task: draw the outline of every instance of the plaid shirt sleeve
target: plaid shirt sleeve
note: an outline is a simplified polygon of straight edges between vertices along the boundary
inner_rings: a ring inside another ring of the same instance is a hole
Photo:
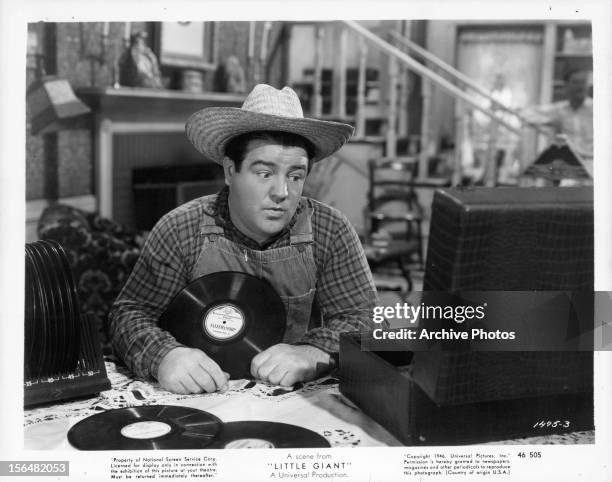
[[[196,262],[193,258],[194,247],[190,245],[198,239],[199,217],[191,214],[182,206],[164,217],[153,229],[149,235],[138,260],[132,272],[109,314],[112,340],[115,351],[135,374],[143,378],[157,378],[157,370],[162,359],[171,349],[181,345],[167,332],[158,327],[157,320],[174,296],[187,284],[191,265]]]
[[[373,309],[377,302],[376,288],[360,241],[354,229],[346,217],[336,210],[315,201],[315,214],[313,218],[313,232],[315,239],[314,253],[318,268],[317,298],[323,317],[323,326],[309,331],[297,342],[312,345],[328,353],[339,352],[339,334],[343,332],[363,330],[370,327]]]

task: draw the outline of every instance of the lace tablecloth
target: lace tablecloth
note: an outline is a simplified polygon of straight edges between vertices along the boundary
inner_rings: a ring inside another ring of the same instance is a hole
[[[187,395],[177,395],[160,388],[158,384],[135,379],[124,369],[107,360],[106,367],[112,388],[90,398],[27,409],[24,414],[24,449],[72,449],[67,439],[67,434],[71,426],[89,416],[112,409],[149,405],[176,405],[200,409],[214,414],[224,422],[243,421],[273,421],[297,425],[313,431],[325,437],[333,447],[368,446],[401,446],[400,442],[382,427],[366,415],[339,392],[337,379],[330,376],[288,389],[253,380],[231,380],[228,392],[222,393]],[[501,441],[489,444],[575,444],[594,443],[594,432],[590,431]]]
[[[401,445],[396,439],[339,393],[337,378],[327,377],[289,389],[253,380],[231,380],[229,390],[224,393],[189,395],[177,395],[163,389],[157,384],[135,379],[124,369],[107,360],[106,367],[112,388],[90,398],[27,409],[24,414],[24,449],[72,449],[66,437],[70,427],[86,417],[111,409],[149,405],[176,405],[200,409],[214,414],[224,422],[243,421],[273,421],[297,425],[313,431],[325,437],[333,447],[344,446],[396,446]]]

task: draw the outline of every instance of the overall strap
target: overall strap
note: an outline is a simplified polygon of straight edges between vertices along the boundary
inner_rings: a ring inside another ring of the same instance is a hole
[[[295,223],[290,232],[290,244],[295,245],[305,243],[312,243],[314,238],[312,232],[312,222],[311,220],[314,210],[308,201],[305,201],[306,206],[299,214]]]
[[[209,196],[209,198],[203,208],[202,221],[200,225],[200,234],[204,236],[215,236],[224,234],[224,228],[216,223],[216,195]]]

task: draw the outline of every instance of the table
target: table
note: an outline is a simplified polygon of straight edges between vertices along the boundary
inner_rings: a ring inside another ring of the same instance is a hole
[[[161,388],[158,384],[136,379],[124,368],[110,361],[105,361],[112,388],[91,398],[26,409],[24,413],[24,449],[76,450],[69,443],[66,436],[70,427],[82,419],[105,410],[146,405],[176,405],[200,409],[214,414],[224,422],[247,420],[272,421],[298,425],[311,430],[325,437],[333,447],[368,446],[401,446],[400,442],[338,392],[338,379],[329,376],[310,382],[294,390],[254,380],[230,380],[228,392],[223,393],[180,395],[171,393]]]
[[[112,385],[111,389],[89,398],[26,409],[24,413],[24,449],[29,450],[75,450],[66,439],[70,426],[87,417],[106,410],[145,405],[176,405],[200,409],[214,414],[224,422],[247,420],[272,421],[297,425],[311,430],[325,437],[332,447],[354,447],[401,446],[400,442],[339,392],[337,378],[329,376],[307,383],[295,389],[289,389],[253,380],[231,380],[228,392],[223,393],[184,395],[174,394],[162,389],[158,384],[136,379],[124,368],[111,361],[106,361],[106,369]],[[594,431],[493,442],[489,444],[567,444],[594,443]]]

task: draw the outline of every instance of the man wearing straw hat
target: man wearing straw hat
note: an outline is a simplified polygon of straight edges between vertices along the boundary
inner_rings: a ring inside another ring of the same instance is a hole
[[[157,325],[157,320],[174,296],[191,281],[207,274],[222,271],[238,271],[254,275],[269,281],[285,303],[287,327],[283,343],[272,346],[253,357],[250,374],[264,381],[287,386],[314,378],[333,365],[340,332],[358,330],[369,322],[376,298],[374,285],[359,239],[347,219],[338,211],[319,202],[301,196],[305,180],[312,164],[334,154],[352,136],[353,128],[347,124],[304,118],[298,96],[289,86],[280,90],[260,83],[249,94],[241,108],[206,108],[192,115],[186,123],[186,135],[203,157],[223,165],[226,187],[218,194],[197,199],[179,207],[162,218],[153,229],[134,269],[110,314],[115,349],[133,371],[143,378],[156,378],[165,389],[180,393],[210,392],[227,389],[227,374],[201,350],[183,346]],[[311,325],[313,305],[320,307],[318,326]]]

